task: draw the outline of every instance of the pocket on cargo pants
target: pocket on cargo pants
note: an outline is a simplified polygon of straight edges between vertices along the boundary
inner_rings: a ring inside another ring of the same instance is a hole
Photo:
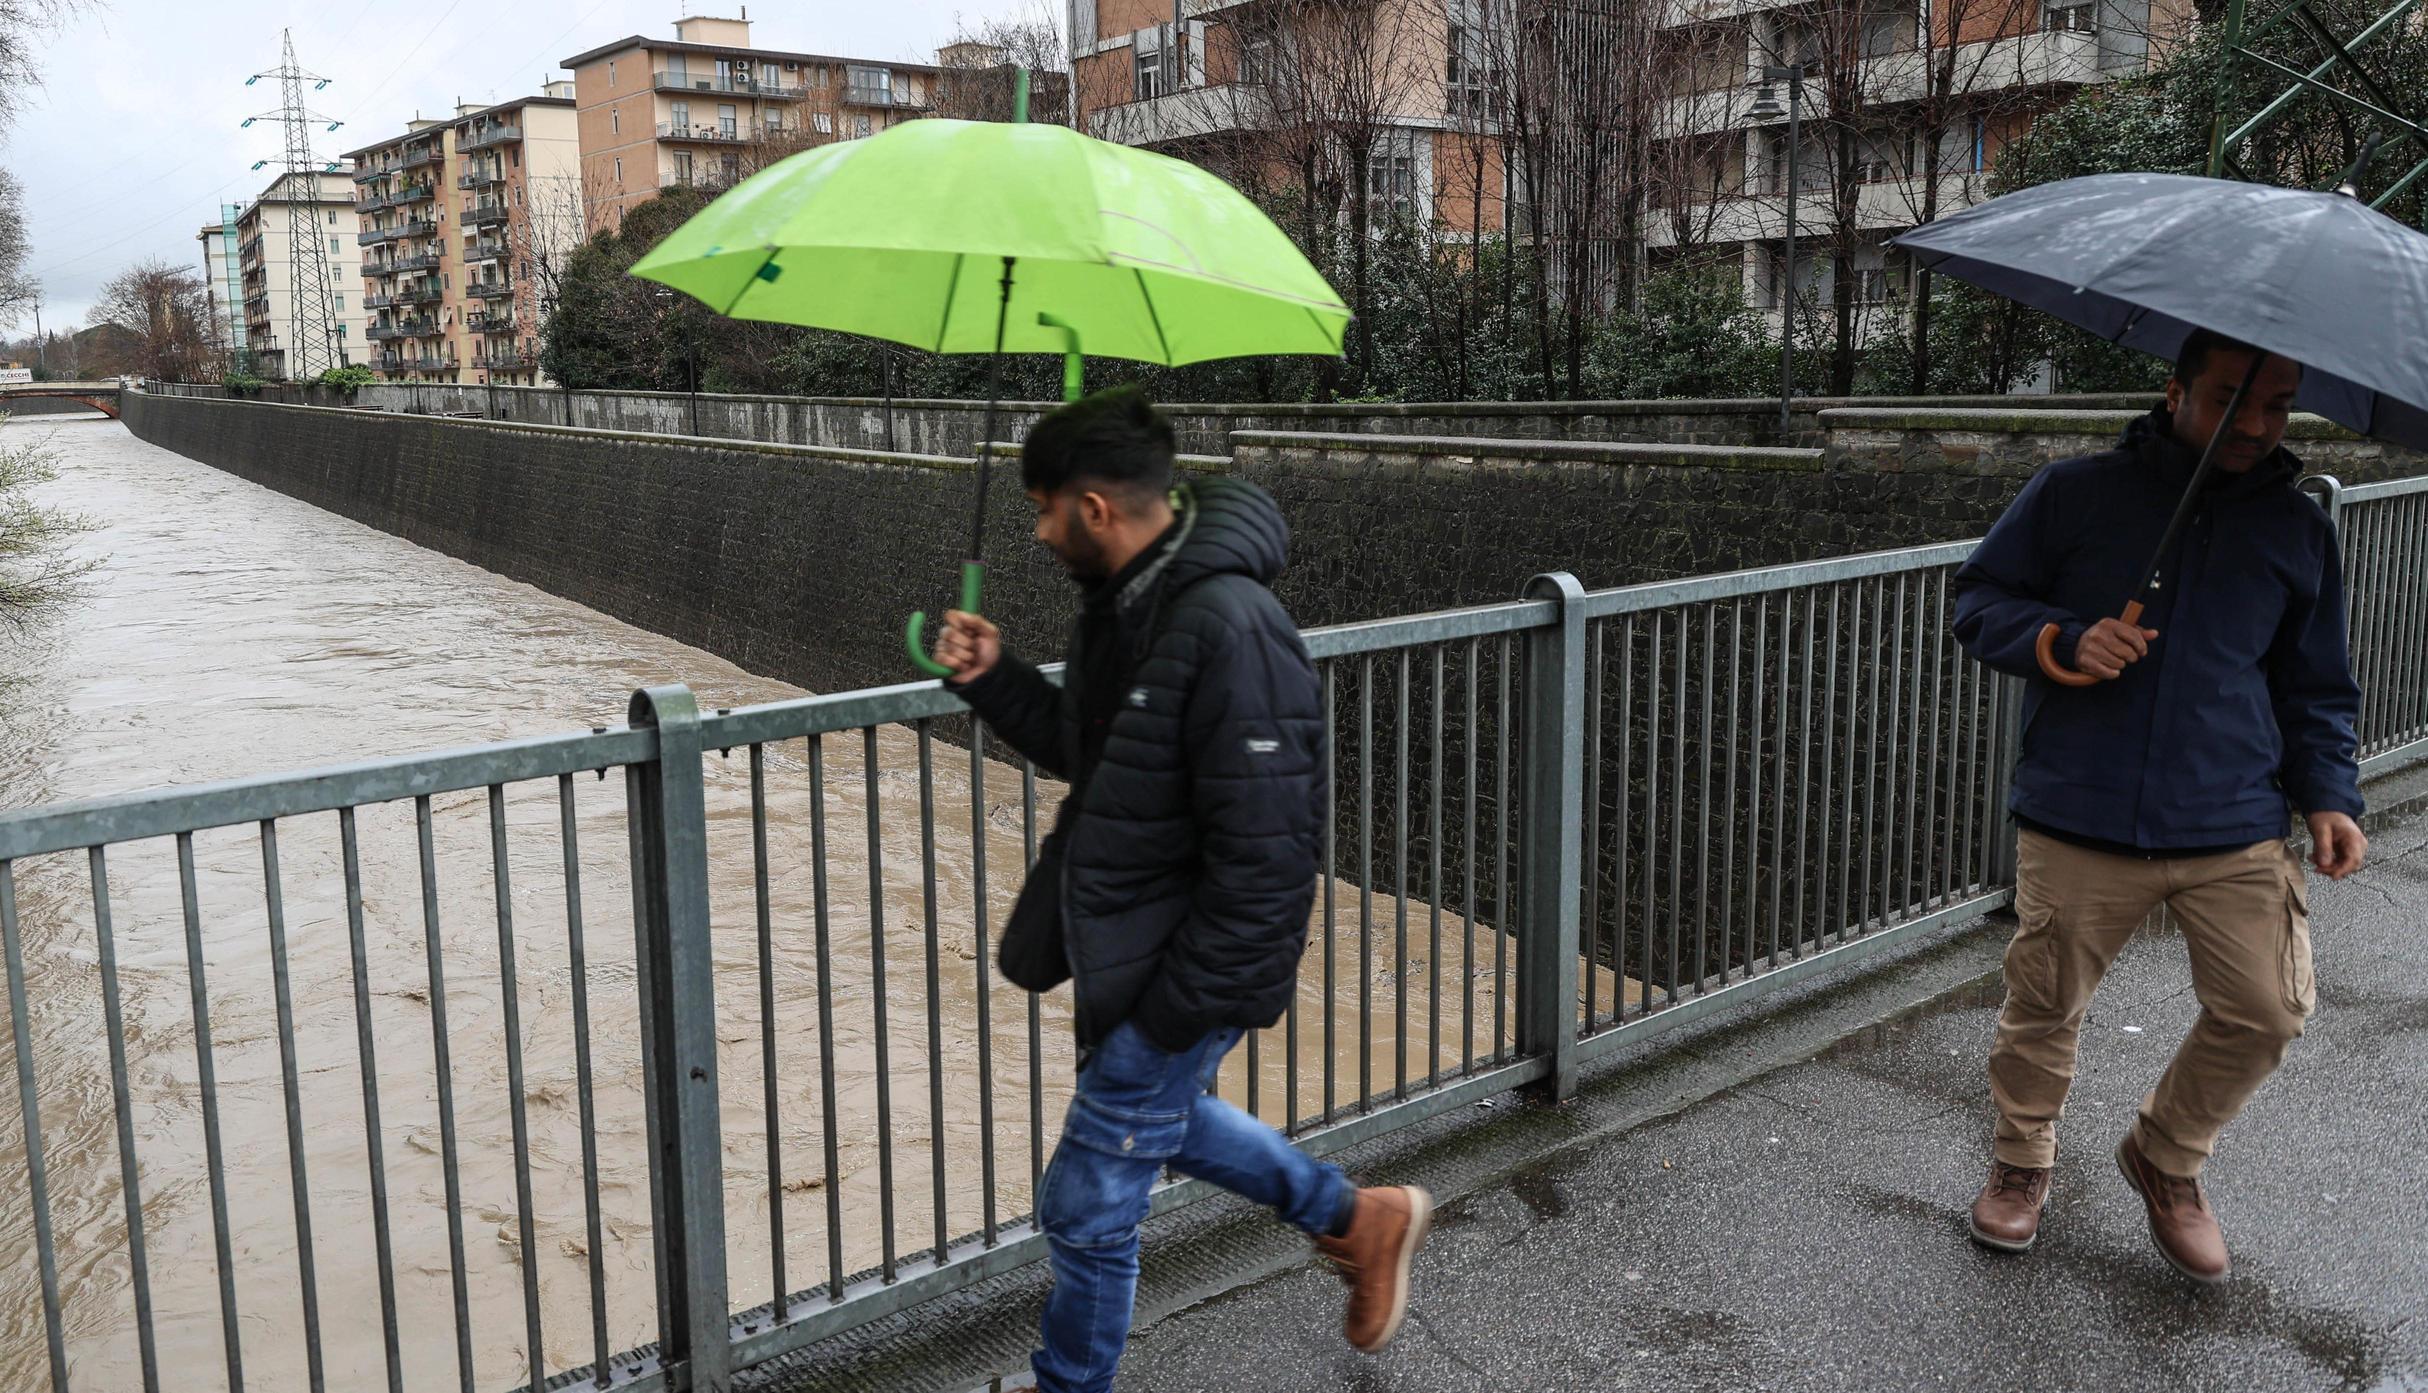
[[[2315,967],[2307,907],[2306,874],[2297,853],[2289,850],[2282,940],[2279,951],[2280,982],[2285,1007],[2305,1019],[2314,1011],[2316,1003]]]

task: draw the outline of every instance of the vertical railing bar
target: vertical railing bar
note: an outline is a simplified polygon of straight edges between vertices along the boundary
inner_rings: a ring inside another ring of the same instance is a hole
[[[1882,661],[1883,642],[1894,642],[1887,611],[1889,594],[1886,577],[1875,577],[1872,582],[1873,594],[1871,638],[1861,651],[1865,656],[1867,715],[1864,760],[1862,838],[1860,858],[1861,888],[1854,917],[1846,929],[1850,936],[1858,936],[1871,921],[1874,913],[1873,881],[1881,812],[1879,757],[1881,753],[1881,690],[1884,675],[1894,674],[1890,664]]]
[[[452,1088],[450,1035],[446,1023],[442,941],[440,934],[430,796],[422,795],[415,799],[416,829],[422,888],[426,968],[429,980],[434,1062],[440,1131],[459,1380],[462,1393],[475,1393],[466,1266],[462,1230],[462,1209]]]
[[[1582,1011],[1579,1029],[1589,1034],[1595,1025],[1599,999],[1594,985],[1600,937],[1600,826],[1602,736],[1602,711],[1605,623],[1588,620],[1589,647],[1585,677],[1585,765],[1584,826],[1582,842],[1581,931],[1579,937],[1584,958],[1580,965],[1580,1001],[1566,1004],[1572,1014]]]
[[[1026,1005],[1031,1200],[1034,1211],[1044,1169],[1042,1032],[1039,993],[1025,993]],[[1022,799],[1024,874],[1032,872],[1038,858],[1037,775],[1035,764],[1022,760]]]
[[[1726,716],[1723,729],[1727,747],[1723,778],[1721,905],[1719,972],[1723,981],[1729,976],[1728,950],[1735,946],[1735,910],[1737,897],[1735,875],[1736,824],[1740,735],[1744,602],[1741,596],[1731,601],[1730,660],[1728,667]],[[1744,964],[1749,971],[1752,964],[1752,915],[1747,918],[1748,941]],[[1759,863],[1749,854],[1748,868]],[[1754,763],[1758,766],[1759,750]]]
[[[1446,648],[1438,643],[1432,647],[1433,661],[1429,774],[1431,795],[1428,841],[1431,865],[1429,900],[1430,945],[1428,955],[1429,980],[1428,1003],[1428,1087],[1438,1087],[1441,1080],[1440,996],[1443,883],[1442,829],[1444,712]]]
[[[1510,879],[1508,818],[1511,728],[1515,715],[1511,699],[1512,638],[1506,634],[1500,636],[1497,671],[1498,701],[1495,816],[1496,906],[1493,988],[1493,1060],[1497,1065],[1504,1057],[1506,1034],[1506,961],[1508,941],[1515,930]]]
[[[2428,533],[2428,498],[2413,494],[2403,500],[2402,532],[2406,542],[2401,600],[2405,615],[2404,634],[2400,650],[2405,656],[2400,678],[2402,688],[2394,704],[2400,740],[2415,738],[2422,728],[2421,703],[2428,676],[2428,605],[2423,596],[2423,575],[2428,573]]]
[[[289,964],[275,819],[262,819],[259,824],[267,930],[272,962],[274,1011],[280,1054],[281,1086],[297,1242],[298,1281],[304,1326],[307,1381],[314,1393],[325,1388],[325,1378],[312,1231]]]
[[[781,1155],[782,1135],[774,1023],[775,1006],[772,916],[765,781],[765,748],[755,741],[748,748],[761,1056],[770,1242],[771,1313],[778,1323],[785,1319],[788,1309]]]
[[[804,738],[810,801],[814,952],[817,989],[823,1172],[827,1239],[827,1285],[830,1302],[842,1300],[846,1275],[843,1265],[843,1217],[840,1192],[839,1119],[831,931],[831,906],[824,791],[823,733]]]
[[[1836,684],[1839,648],[1845,648],[1845,793],[1838,803],[1838,851],[1834,860],[1824,846],[1820,871],[1838,871],[1838,910],[1813,940],[1817,950],[1827,945],[1832,934],[1843,934],[1853,920],[1855,877],[1855,734],[1862,726],[1862,667],[1857,667],[1862,651],[1862,595],[1868,585],[1857,579],[1842,587],[1848,594],[1845,633],[1838,633],[1838,594],[1831,597],[1831,681]],[[1830,737],[1835,739],[1839,721],[1833,718]],[[1831,772],[1822,772],[1823,790],[1831,779]]]
[[[1787,715],[1791,682],[1804,688],[1808,710],[1811,675],[1809,659],[1801,669],[1791,666],[1791,641],[1795,604],[1794,592],[1782,592],[1779,606],[1778,691],[1773,705],[1775,785],[1771,857],[1772,865],[1767,963],[1774,970],[1778,965],[1790,863],[1787,851],[1787,812],[1789,799]],[[1796,870],[1799,915],[1802,903],[1802,822],[1799,814]],[[1809,734],[1809,717],[1799,731],[1800,738]],[[1811,587],[1802,589],[1809,607]],[[1808,644],[1810,621],[1808,612],[1806,627]],[[1808,742],[1799,738],[1799,750]]]
[[[1813,726],[1813,697],[1816,684],[1815,637],[1818,587],[1806,587],[1803,591],[1803,642],[1801,660],[1797,667],[1801,697],[1797,734],[1797,754],[1794,907],[1788,935],[1791,956],[1801,956],[1800,944],[1807,923],[1807,898],[1815,866],[1810,854],[1812,844],[1811,785]],[[1783,614],[1782,635],[1782,668],[1788,664],[1787,625]],[[1784,748],[1785,703],[1782,699],[1780,717]],[[1779,945],[1775,935],[1771,961],[1776,967]],[[1822,816],[1825,821],[1828,810],[1824,802]]]
[[[990,913],[987,880],[987,813],[985,748],[986,730],[982,723],[972,722],[970,729],[969,768],[974,905],[972,922],[978,1047],[982,1215],[982,1234],[984,1246],[993,1248],[998,1240],[996,1131],[993,1081],[989,930]]]
[[[1479,711],[1481,637],[1469,637],[1466,647],[1466,700],[1464,725],[1465,771],[1461,803],[1463,862],[1463,891],[1460,909],[1464,936],[1461,977],[1462,1013],[1462,1075],[1474,1072],[1474,1031],[1475,925],[1477,917],[1476,816],[1478,749],[1481,737]]]
[[[518,973],[512,927],[508,853],[503,784],[490,784],[488,790],[499,957],[499,978],[505,1043],[517,1205],[517,1233],[521,1263],[530,1387],[541,1387],[545,1376],[530,1164],[529,1136],[519,1016]]]
[[[1699,771],[1697,798],[1697,899],[1694,990],[1698,996],[1707,990],[1711,898],[1710,866],[1714,700],[1717,602],[1704,604]]]
[[[1686,729],[1688,725],[1690,613],[1682,606],[1677,613],[1675,660],[1677,664],[1671,758],[1679,793],[1672,800],[1670,878],[1669,951],[1666,988],[1669,1005],[1679,1000],[1681,961],[1681,935],[1685,897],[1683,876],[1685,837]]]
[[[1946,651],[1948,628],[1946,621],[1948,574],[1944,569],[1934,576],[1935,598],[1929,610],[1926,630],[1932,643],[1931,692],[1931,758],[1928,765],[1928,797],[1922,808],[1929,817],[1930,838],[1923,901],[1929,908],[1945,904],[1953,891],[1949,882],[1954,822],[1952,769],[1947,781],[1948,795],[1944,804],[1940,798],[1941,770],[1941,731],[1943,707],[1954,697],[1952,680],[1943,688],[1948,656]],[[1952,714],[1947,720],[1949,741],[1948,760],[1954,762]]]
[[[1372,922],[1372,822],[1373,818],[1372,721],[1373,658],[1370,652],[1361,658],[1359,740],[1359,920],[1359,1092],[1356,1105],[1361,1112],[1371,1108]]]
[[[940,1267],[947,1261],[950,1235],[947,1211],[941,1009],[940,916],[936,870],[935,809],[931,721],[923,718],[915,724],[920,798],[920,835],[929,1099],[928,1130],[930,1135],[931,1193],[935,1264]]]
[[[888,1284],[896,1279],[897,1258],[887,993],[885,982],[884,891],[877,727],[862,727],[864,815],[866,829],[871,969],[872,1040],[875,1068],[882,1256],[881,1277]]]
[[[1410,649],[1401,647],[1396,654],[1395,778],[1393,855],[1394,929],[1395,1076],[1393,1098],[1404,1099],[1407,1095],[1408,1071],[1408,914],[1409,886],[1407,877],[1409,830],[1408,804],[1410,776],[1411,664]]]
[[[1322,942],[1323,1017],[1321,1024],[1324,1046],[1322,1121],[1332,1122],[1337,1108],[1336,1020],[1338,1005],[1335,957],[1338,818],[1336,663],[1327,659],[1321,668],[1327,794],[1323,811]]]
[[[1621,618],[1620,669],[1620,692],[1614,711],[1617,730],[1618,788],[1610,851],[1614,865],[1612,929],[1613,1025],[1624,1023],[1627,1013],[1625,985],[1627,962],[1625,927],[1630,897],[1630,837],[1632,798],[1632,749],[1635,615],[1631,613]]]
[[[197,1093],[202,1113],[225,1358],[231,1391],[243,1388],[231,1236],[227,1214],[226,1188],[193,847],[191,831],[176,836],[197,1056]],[[36,1134],[29,1071],[25,1081],[29,1144]],[[20,1067],[30,1071],[31,1058],[20,1045]],[[21,980],[22,964],[12,963],[12,982]],[[23,1021],[22,1003],[13,1003],[12,1018]]]
[[[571,772],[559,775],[560,838],[565,878],[569,980],[577,1078],[577,1101],[581,1139],[588,1279],[594,1352],[593,1385],[605,1389],[611,1382],[604,1275],[605,1261],[603,1222],[600,1205],[593,1075],[587,997],[586,949],[581,906],[575,783]]]
[[[1656,610],[1652,612],[1648,648],[1648,680],[1646,690],[1646,766],[1647,784],[1645,832],[1646,862],[1644,878],[1642,930],[1644,944],[1638,1013],[1651,1011],[1653,979],[1652,954],[1658,916],[1656,906],[1659,882],[1657,823],[1660,811],[1660,709],[1664,612]],[[1667,961],[1674,964],[1674,948]]]
[[[1878,668],[1888,729],[1885,741],[1876,737],[1870,753],[1879,766],[1874,809],[1866,824],[1872,841],[1867,841],[1867,853],[1874,853],[1879,875],[1879,900],[1866,896],[1867,910],[1876,910],[1876,922],[1884,927],[1892,918],[1890,901],[1896,894],[1893,871],[1895,849],[1898,839],[1897,790],[1901,782],[1900,765],[1910,764],[1911,760],[1884,758],[1899,747],[1902,712],[1898,689],[1907,664],[1905,650],[1906,620],[1906,575],[1896,575],[1893,612],[1884,605],[1880,613],[1891,655],[1888,664]]]
[[[95,918],[98,964],[103,991],[104,1023],[111,1063],[113,1108],[120,1163],[121,1190],[128,1235],[129,1268],[136,1319],[139,1356],[145,1393],[159,1393],[159,1376],[139,1175],[104,847],[97,845],[87,851]],[[375,1231],[380,1247],[384,1324],[391,1390],[398,1384],[392,1276],[388,1265],[384,1183],[375,1178]],[[349,879],[349,891],[359,912],[358,880]],[[23,1007],[12,1004],[12,1020],[23,1020]],[[24,1040],[16,1044],[20,1059],[29,1058]],[[35,1132],[28,1131],[28,1152],[32,1155]],[[371,1155],[379,1156],[374,1135]]]
[[[1767,687],[1765,665],[1768,649],[1770,596],[1765,593],[1756,599],[1755,641],[1749,651],[1754,659],[1754,673],[1748,689],[1752,692],[1752,710],[1744,730],[1751,746],[1746,835],[1748,878],[1746,938],[1743,971],[1750,977],[1761,954],[1761,912],[1764,859],[1761,834],[1764,751],[1761,736]],[[1774,902],[1785,861],[1774,838],[1769,861]],[[1784,744],[1773,746],[1772,757],[1784,761]],[[1776,783],[1779,795],[1784,795],[1784,775]],[[1788,677],[1782,664],[1779,680],[1784,683]]]
[[[1912,918],[1918,910],[1920,892],[1917,880],[1918,843],[1927,835],[1935,835],[1928,813],[1930,805],[1921,798],[1927,762],[1908,757],[1903,759],[1906,769],[1901,819],[1905,824],[1902,854],[1899,859],[1901,917]],[[1907,675],[1912,727],[1905,740],[1913,747],[1909,754],[1921,754],[1923,745],[1924,641],[1934,630],[1926,619],[1934,589],[1934,575],[1926,572],[1917,574],[1914,583],[1914,615],[1909,625],[1913,646]],[[1929,660],[1933,674],[1931,689],[1935,696],[1936,646]],[[1935,742],[1929,748],[1935,758]]]
[[[56,1255],[50,1210],[46,1161],[41,1135],[35,1062],[31,1040],[26,976],[15,896],[12,861],[0,859],[0,949],[4,949],[11,1026],[25,1146],[30,1203],[33,1213],[48,1362],[54,1393],[66,1393],[69,1388]],[[193,904],[189,834],[179,834],[180,857],[189,907]],[[219,1226],[223,1256],[221,1262],[223,1303],[232,1303],[223,1221]],[[231,1324],[229,1340],[231,1388],[241,1388]],[[216,1154],[214,1150],[214,1191],[217,1195]],[[206,1110],[214,1131],[216,1119]]]

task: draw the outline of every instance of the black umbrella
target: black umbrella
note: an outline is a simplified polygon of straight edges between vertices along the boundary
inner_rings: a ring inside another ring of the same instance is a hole
[[[2337,193],[2322,193],[2179,175],[2133,173],[2086,176],[2009,194],[1904,233],[1893,241],[1921,265],[2049,313],[2118,343],[2173,359],[2194,329],[2205,329],[2261,348],[2202,457],[2182,502],[2120,618],[2137,623],[2167,555],[2215,465],[2219,449],[2265,354],[2286,357],[2305,367],[2296,405],[2357,431],[2408,448],[2428,449],[2428,239],[2349,195],[2367,154]],[[2070,686],[2096,681],[2054,660],[2057,625],[2040,635],[2040,662],[2048,677]]]

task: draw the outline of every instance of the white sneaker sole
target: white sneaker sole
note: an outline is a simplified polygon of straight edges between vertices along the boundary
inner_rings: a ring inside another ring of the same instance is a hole
[[[1361,1352],[1371,1354],[1381,1351],[1395,1338],[1404,1320],[1408,1302],[1413,1258],[1429,1233],[1434,1207],[1432,1196],[1422,1187],[1404,1187],[1411,1200],[1409,1227],[1397,1257],[1394,1288],[1395,1300],[1388,1320],[1379,1336],[1370,1344],[1357,1346]]]

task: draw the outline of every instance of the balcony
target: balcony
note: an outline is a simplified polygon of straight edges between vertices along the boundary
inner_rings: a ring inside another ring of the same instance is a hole
[[[502,240],[476,242],[467,246],[464,251],[463,260],[469,266],[502,259],[511,253],[509,244]]]
[[[436,227],[435,222],[427,219],[408,220],[391,227],[371,229],[358,234],[358,245],[371,246],[416,237],[425,237],[434,234]]]
[[[409,170],[424,166],[436,166],[442,163],[444,156],[443,149],[435,143],[428,148],[406,154],[395,167],[400,170]]]
[[[502,200],[468,201],[463,207],[461,221],[464,227],[478,227],[505,223],[510,218],[510,210]]]
[[[424,285],[390,293],[370,295],[363,298],[363,306],[373,309],[437,303],[443,298],[441,289],[434,285]]]
[[[383,341],[437,336],[439,331],[436,318],[429,316],[396,319],[388,323],[372,325],[367,333],[371,339]]]
[[[490,301],[511,298],[515,293],[515,287],[510,281],[500,280],[496,281],[477,282],[466,285],[466,294],[475,298]]]
[[[410,356],[398,354],[382,354],[376,364],[381,371],[393,373],[414,372],[435,372],[451,369],[457,365],[451,360],[435,356]]]
[[[368,212],[391,207],[399,207],[434,199],[436,195],[434,183],[410,183],[389,193],[366,196],[358,195],[355,205],[357,212]]]
[[[442,264],[444,257],[434,252],[410,256],[400,256],[385,262],[365,263],[361,273],[367,278],[388,276],[435,269]]]
[[[926,105],[912,95],[907,88],[887,88],[856,86],[846,86],[843,99],[846,105],[899,109],[917,109]]]
[[[521,140],[523,136],[523,130],[519,123],[490,125],[477,129],[458,141],[459,152],[468,152]]]
[[[729,126],[721,123],[697,124],[679,124],[671,122],[659,122],[655,131],[657,138],[665,140],[738,144],[747,142],[752,136],[748,127],[738,124]]]
[[[1188,88],[1169,94],[1099,109],[1089,114],[1090,134],[1109,142],[1137,146],[1149,146],[1236,131],[1253,131],[1270,127],[1273,109],[1271,90],[1260,84],[1234,83]]]
[[[471,191],[502,185],[505,179],[502,171],[488,170],[477,170],[459,176],[455,186],[460,190]]]
[[[661,70],[653,73],[653,85],[659,89],[671,91],[726,93],[785,101],[799,100],[805,93],[797,78],[766,82],[748,73],[698,73]]]
[[[483,334],[510,333],[516,330],[518,323],[518,317],[511,308],[498,310],[474,311],[466,316],[465,323],[470,331]]]

